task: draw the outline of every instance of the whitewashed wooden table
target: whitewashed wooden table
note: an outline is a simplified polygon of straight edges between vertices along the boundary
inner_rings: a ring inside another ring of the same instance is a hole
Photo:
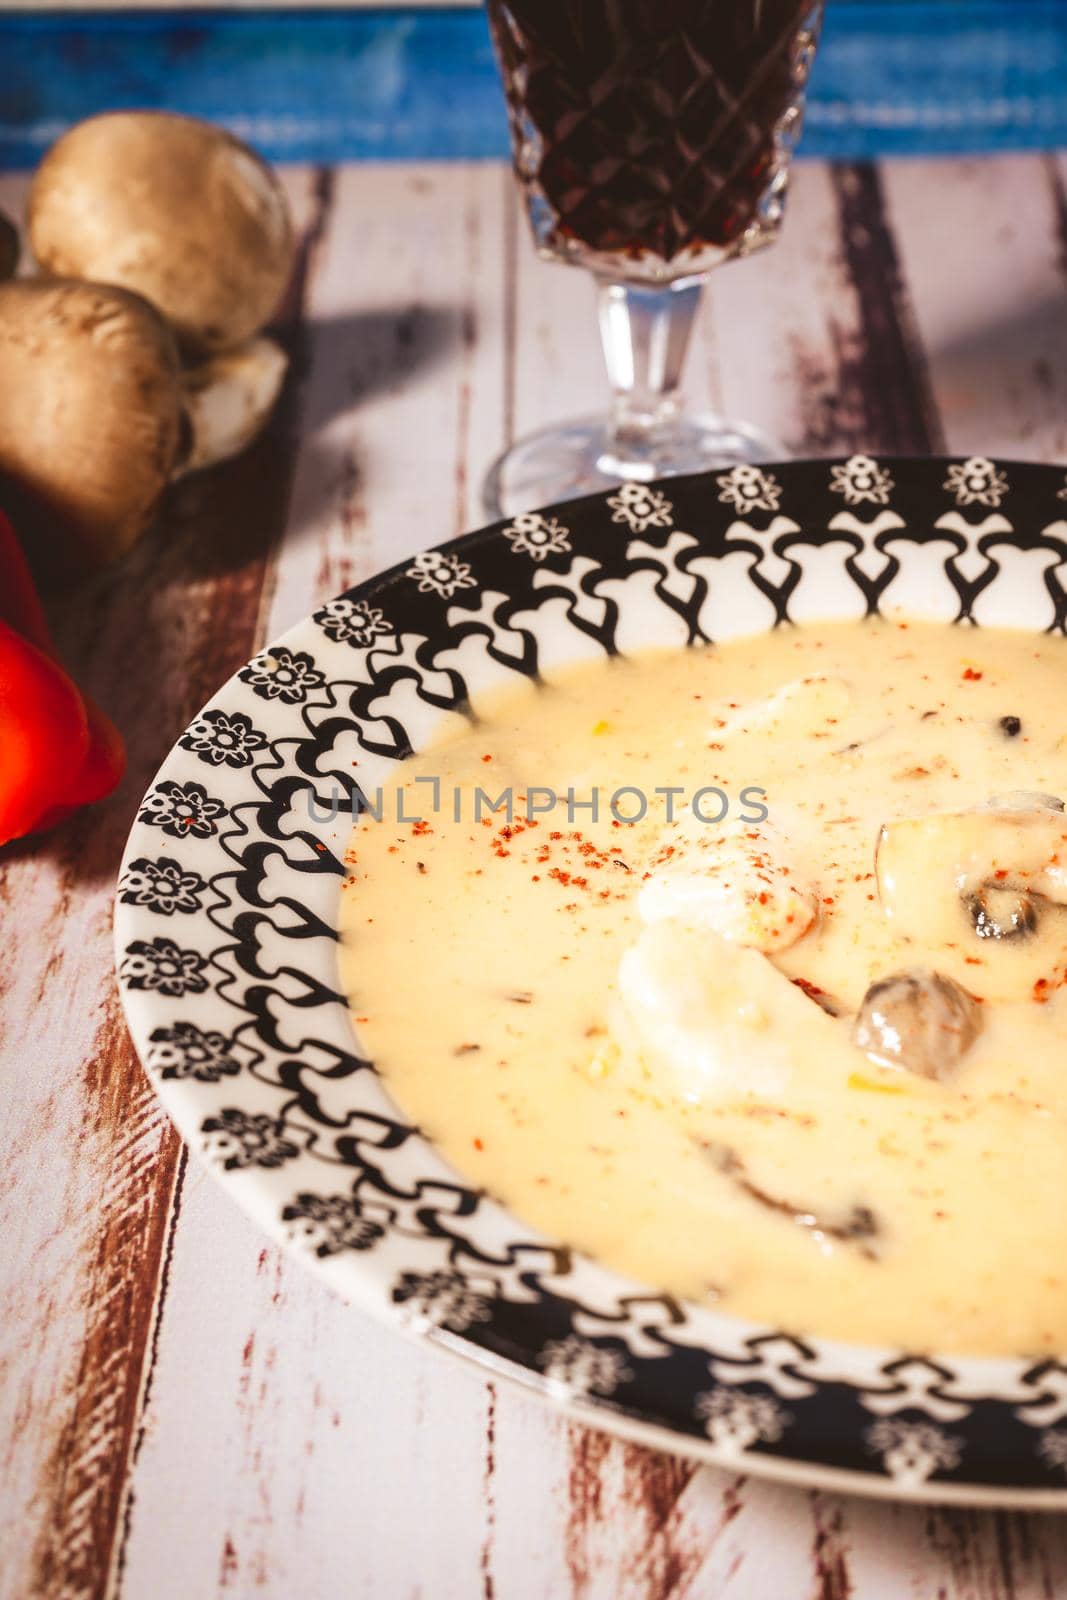
[[[461,1364],[403,1342],[345,1306],[263,1239],[184,1152],[142,1077],[121,1021],[112,976],[109,903],[123,837],[154,768],[193,711],[258,645],[355,580],[480,522],[479,486],[488,463],[515,434],[603,400],[590,284],[582,274],[534,261],[509,177],[500,166],[291,169],[286,178],[303,231],[302,271],[284,325],[297,376],[271,436],[245,461],[185,491],[127,567],[56,610],[66,654],[129,735],[132,771],[116,799],[41,844],[0,853],[0,1585],[3,1600],[118,1594],[126,1600],[188,1600],[255,1593],[280,1600],[701,1597],[729,1600],[1036,1600],[1067,1593],[1067,1526],[1059,1519],[885,1506],[772,1486],[684,1463],[576,1427]],[[692,351],[691,398],[754,418],[801,455],[873,450],[1056,459],[1067,457],[1067,159],[1030,157],[833,169],[802,165],[781,245],[716,277]],[[19,211],[25,184],[0,178],[0,205]]]

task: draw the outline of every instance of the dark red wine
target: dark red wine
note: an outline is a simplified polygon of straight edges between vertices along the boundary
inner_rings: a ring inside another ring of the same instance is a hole
[[[811,51],[812,0],[489,0],[490,21],[505,81],[519,173],[530,189],[535,228],[548,246],[674,261],[688,253],[737,248],[782,168],[781,122],[799,96]]]

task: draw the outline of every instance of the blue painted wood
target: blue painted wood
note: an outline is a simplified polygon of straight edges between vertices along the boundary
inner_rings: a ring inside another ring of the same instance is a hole
[[[504,115],[482,10],[396,8],[350,11],[0,13],[0,165],[30,166],[63,127],[97,110],[120,106],[171,107],[218,120],[251,140],[276,160],[483,158],[501,156],[508,149]],[[1067,0],[830,0],[824,39],[812,84],[804,149],[810,155],[849,158],[889,154],[1039,148],[1067,144]]]

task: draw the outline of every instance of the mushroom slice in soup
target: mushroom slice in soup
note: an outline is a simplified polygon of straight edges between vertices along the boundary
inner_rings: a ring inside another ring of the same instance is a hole
[[[1023,812],[1027,813],[1044,811],[1064,814],[1066,806],[1062,798],[1037,791],[1011,791],[1004,794],[991,797],[981,809],[999,811]]]
[[[925,1078],[946,1082],[981,1031],[980,1003],[949,977],[924,969],[915,969],[879,979],[868,988],[852,1030],[853,1043],[878,1066],[900,1068]]]
[[[979,807],[896,820],[882,825],[876,848],[876,869],[881,910],[911,942],[936,955],[938,967],[958,965],[960,960],[974,965],[973,988],[987,998],[1023,999],[1041,979],[1049,980],[1067,959],[1067,817],[1058,797],[1021,791],[997,796]]]
[[[712,1140],[701,1140],[701,1144],[715,1167],[747,1196],[768,1211],[784,1216],[797,1226],[806,1230],[825,1252],[832,1248],[831,1241],[857,1245],[861,1254],[872,1260],[877,1259],[876,1241],[881,1230],[878,1218],[869,1206],[858,1202],[839,1215],[828,1214],[772,1193],[753,1180],[743,1159],[733,1147]]]
[[[1014,888],[987,883],[971,895],[964,897],[964,904],[971,918],[975,933],[981,938],[999,941],[1027,937],[1036,930],[1038,917],[1037,903],[1034,896]]]

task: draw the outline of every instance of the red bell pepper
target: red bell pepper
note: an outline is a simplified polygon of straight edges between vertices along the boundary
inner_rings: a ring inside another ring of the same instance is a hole
[[[76,686],[58,661],[25,558],[6,519],[0,513],[0,844],[54,825],[79,807],[112,792],[122,775],[126,762],[121,739],[109,720]]]

